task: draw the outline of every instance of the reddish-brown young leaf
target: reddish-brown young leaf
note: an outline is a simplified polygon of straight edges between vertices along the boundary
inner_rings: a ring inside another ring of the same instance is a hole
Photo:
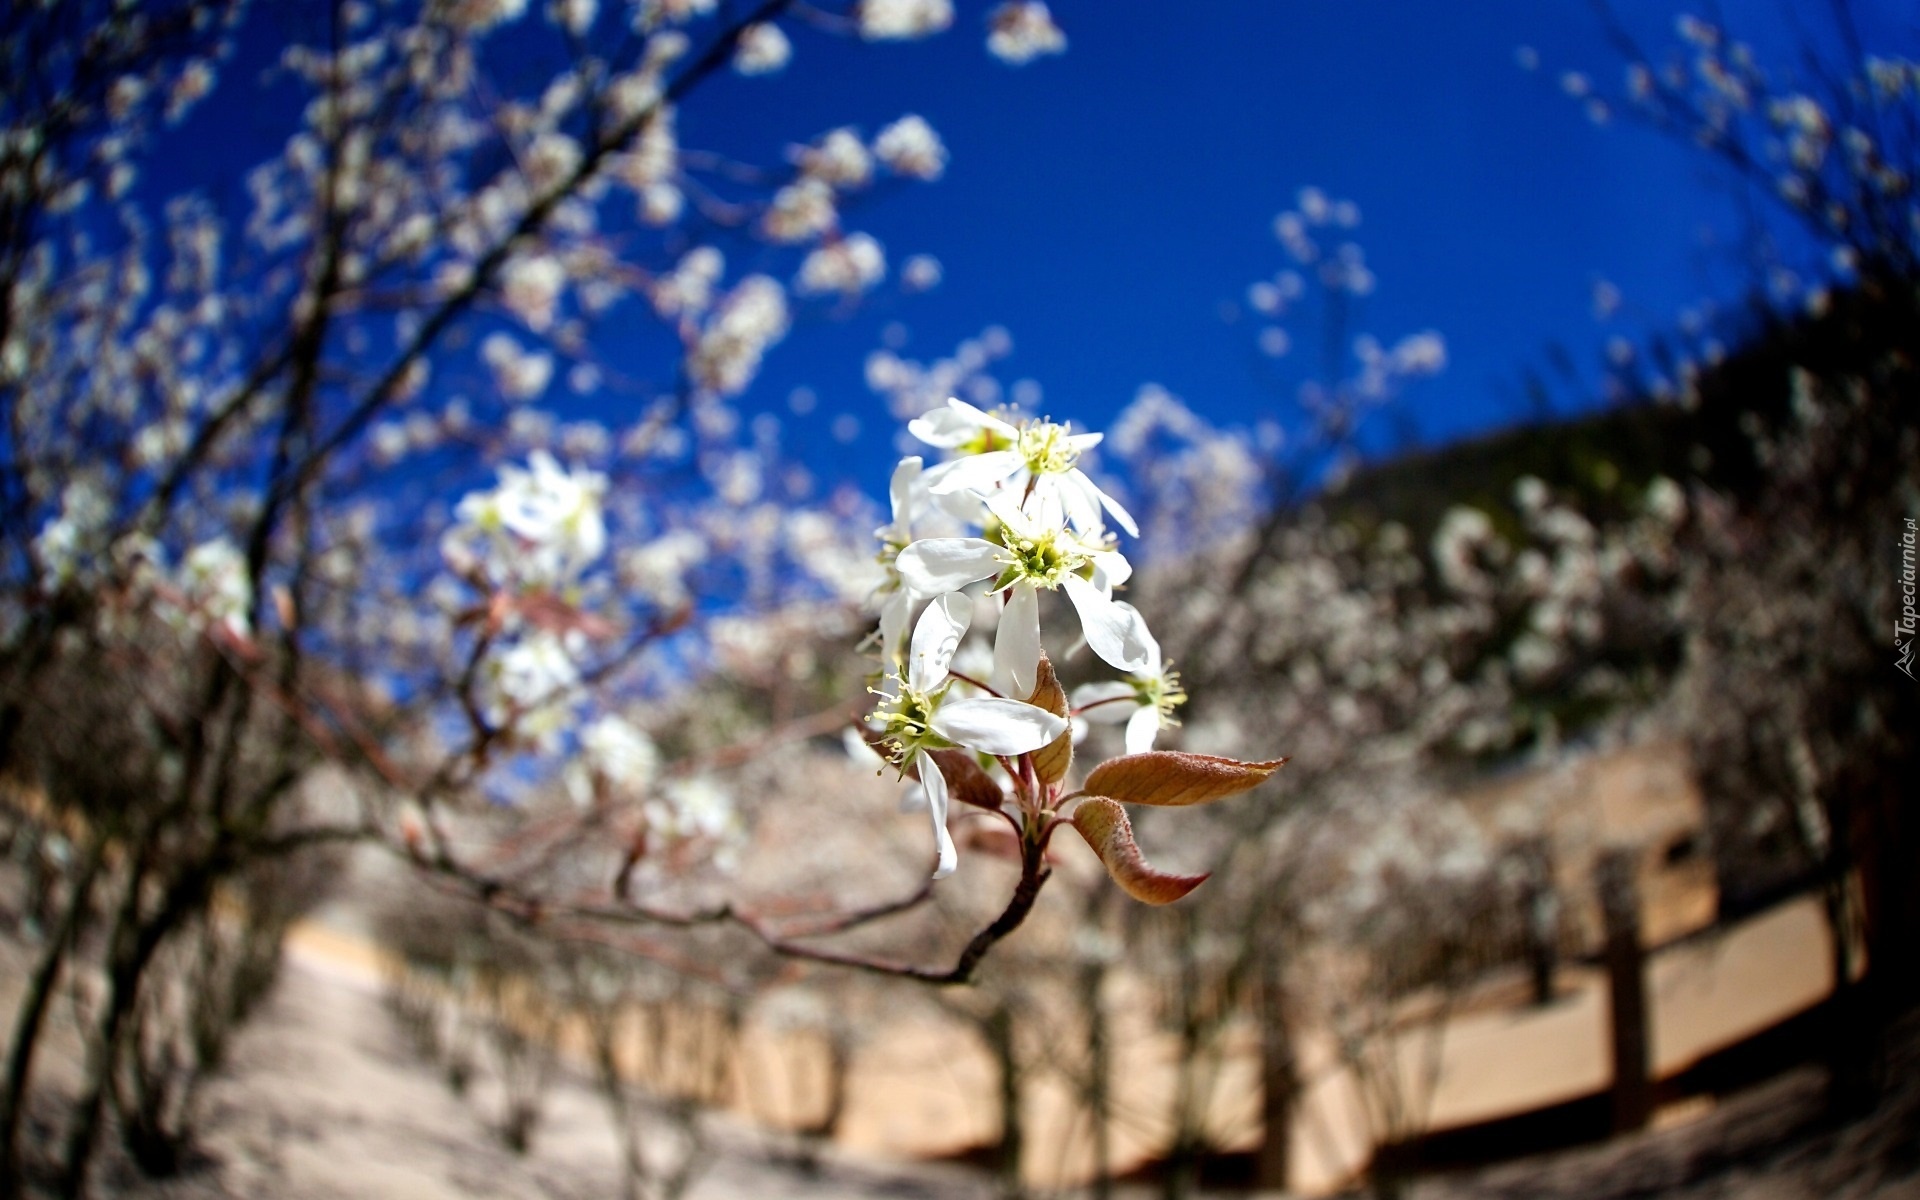
[[[1044,783],[1054,784],[1065,778],[1071,766],[1073,756],[1072,733],[1070,727],[1051,743],[1032,753],[1036,773]],[[1047,657],[1043,651],[1039,660],[1035,687],[1027,702],[1040,707],[1064,719],[1069,715],[1067,697]]]
[[[1074,810],[1072,823],[1100,858],[1114,881],[1133,898],[1152,905],[1163,905],[1181,898],[1205,881],[1208,875],[1184,876],[1157,871],[1146,863],[1134,839],[1128,815],[1118,802],[1102,796],[1083,798]]]
[[[1207,755],[1166,751],[1152,751],[1108,760],[1091,771],[1084,788],[1088,793],[1112,797],[1123,802],[1160,806],[1184,806],[1205,803],[1251,789],[1268,778],[1286,762],[1287,758],[1251,763]]]
[[[1005,796],[1001,788],[979,764],[970,751],[956,749],[927,751],[937,763],[947,783],[951,799],[991,811],[999,811]]]

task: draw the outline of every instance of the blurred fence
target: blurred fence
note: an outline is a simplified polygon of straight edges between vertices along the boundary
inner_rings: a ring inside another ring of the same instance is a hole
[[[1373,1156],[1382,1088],[1421,1109],[1413,1128],[1444,1138],[1538,1114],[1582,1109],[1586,1126],[1605,1131],[1607,1098],[1615,1089],[1616,1029],[1607,957],[1602,953],[1557,968],[1551,1003],[1537,1004],[1524,967],[1489,975],[1462,997],[1411,997],[1382,1048],[1398,1079],[1359,1078],[1353,1060],[1324,1030],[1301,1030],[1302,1097],[1292,1126],[1291,1188],[1304,1195],[1324,1194],[1351,1183]],[[871,1031],[836,1082],[821,1068],[819,1038],[748,1020],[731,1043],[730,1106],[766,1127],[814,1130],[831,1089],[841,1089],[832,1137],[845,1148],[892,1157],[957,1157],[997,1141],[998,1077],[990,1048],[961,1024],[920,1009]],[[1819,894],[1806,891],[1737,921],[1701,928],[1639,954],[1649,1114],[1656,1123],[1702,1107],[1696,1102],[1671,1107],[1688,1071],[1818,1007],[1833,989],[1831,934]],[[1174,1135],[1180,1073],[1178,1039],[1154,1023],[1134,994],[1143,986],[1121,971],[1109,977],[1111,1071],[1119,1104],[1111,1130],[1110,1165],[1119,1175],[1146,1167],[1165,1154]],[[1096,1172],[1091,1122],[1075,1091],[1043,1071],[1028,1074],[1021,1103],[1026,1181],[1040,1188],[1081,1185]],[[1210,1151],[1226,1155],[1254,1151],[1262,1136],[1258,1033],[1250,1026],[1230,1032],[1201,1099]],[[288,946],[297,957],[374,982],[382,960],[363,943],[310,924],[296,931]],[[1068,1042],[1078,1034],[1067,1013],[1049,1013],[1050,1036]],[[1532,1148],[1503,1134],[1507,1154]]]

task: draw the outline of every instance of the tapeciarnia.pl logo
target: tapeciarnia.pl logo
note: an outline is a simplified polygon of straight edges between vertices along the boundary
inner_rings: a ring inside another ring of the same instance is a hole
[[[1902,568],[1900,576],[1902,606],[1900,618],[1895,623],[1894,637],[1897,654],[1896,667],[1912,679],[1916,678],[1914,673],[1916,641],[1916,519],[1907,517],[1902,538]]]

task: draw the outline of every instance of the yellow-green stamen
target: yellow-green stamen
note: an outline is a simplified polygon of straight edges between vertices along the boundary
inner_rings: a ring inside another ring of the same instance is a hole
[[[1074,468],[1079,453],[1070,442],[1070,427],[1043,420],[1027,422],[1020,430],[1019,449],[1028,470],[1035,475],[1066,473]]]
[[[1159,710],[1162,724],[1168,726],[1180,724],[1172,715],[1175,709],[1189,698],[1182,688],[1180,678],[1177,672],[1168,667],[1157,676],[1147,677],[1136,677],[1130,681],[1134,688],[1137,701],[1143,706],[1153,707]]]
[[[915,690],[897,677],[892,681],[900,687],[898,697],[871,689],[872,694],[881,695],[887,701],[870,713],[867,720],[880,724],[880,738],[887,748],[887,757],[903,771],[918,750],[952,748],[954,744],[933,731],[930,719],[946,691],[944,687],[932,693]]]
[[[1048,589],[1056,588],[1066,575],[1090,567],[1090,559],[1071,543],[1064,545],[1057,531],[1045,530],[1031,536],[1019,535],[1003,524],[998,526],[996,539],[1005,551],[999,558],[1007,565],[993,587],[997,591],[1023,579]]]

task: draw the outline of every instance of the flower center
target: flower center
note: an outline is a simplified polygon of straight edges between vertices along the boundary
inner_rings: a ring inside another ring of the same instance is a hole
[[[1074,468],[1079,453],[1070,442],[1070,427],[1043,420],[1027,422],[1020,430],[1019,450],[1029,471],[1035,475],[1066,473]]]
[[[931,693],[916,690],[895,675],[890,681],[900,689],[897,697],[880,692],[884,702],[869,715],[868,720],[879,724],[881,736],[889,759],[903,770],[916,751],[923,749],[944,749],[955,745],[931,730],[931,718],[945,692],[945,687]]]
[[[1182,688],[1179,674],[1169,667],[1152,677],[1136,677],[1131,680],[1138,701],[1142,706],[1155,707],[1160,713],[1163,724],[1177,724],[1172,715],[1175,709],[1187,701],[1187,695]]]
[[[991,534],[1005,549],[1000,558],[1007,565],[995,585],[995,591],[1023,579],[1045,588],[1057,588],[1064,576],[1090,567],[1090,561],[1077,545],[1063,541],[1058,531],[1048,529],[1029,535],[1017,534],[1005,524],[999,524]]]
[[[1010,440],[999,434],[993,428],[981,427],[973,438],[955,448],[963,455],[974,455],[993,452],[1011,448],[1013,444]]]

